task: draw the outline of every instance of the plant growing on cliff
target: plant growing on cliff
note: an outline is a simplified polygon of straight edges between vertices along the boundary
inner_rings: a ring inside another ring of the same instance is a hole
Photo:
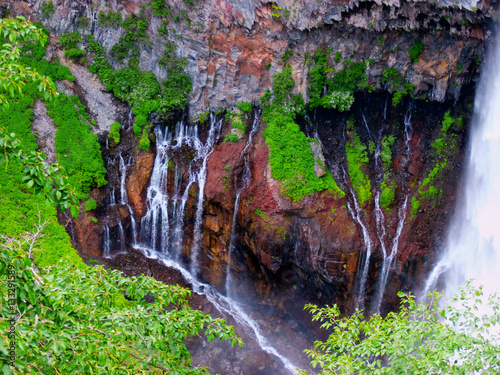
[[[121,24],[123,20],[122,14],[118,12],[115,12],[111,11],[107,13],[100,11],[98,15],[98,24],[101,26],[107,27],[118,28]]]
[[[309,70],[310,83],[308,87],[309,105],[310,108],[315,108],[320,105],[326,108],[336,109],[342,112],[349,110],[354,102],[354,92],[359,88],[369,88],[366,71],[371,61],[364,61],[355,63],[350,60],[345,61],[343,70],[338,72],[331,78],[327,78],[328,73],[334,70],[328,67],[328,56],[330,50],[318,49],[314,55],[315,66]]]
[[[423,200],[431,201],[434,206],[440,204],[443,193],[442,189],[436,188],[435,182],[441,178],[443,172],[451,166],[447,159],[452,156],[456,150],[457,146],[457,136],[455,131],[462,127],[462,116],[456,119],[451,117],[449,112],[446,112],[443,119],[440,136],[432,142],[431,146],[434,150],[434,158],[437,160],[435,166],[423,180],[418,190],[419,196],[412,198],[412,206],[411,217],[414,217]]]
[[[358,309],[352,316],[342,317],[337,306],[322,308],[312,305],[306,305],[305,309],[313,314],[313,320],[323,322],[322,327],[332,332],[326,341],[315,341],[315,350],[305,350],[312,361],[312,366],[321,368],[320,374],[406,374],[497,374],[500,370],[500,343],[488,334],[489,329],[500,324],[500,297],[496,294],[486,300],[483,295],[482,288],[473,289],[468,282],[453,298],[450,303],[441,308],[439,303],[441,296],[437,291],[429,295],[430,302],[417,304],[413,295],[398,294],[402,299],[398,312],[390,312],[385,318],[376,313],[367,319]],[[481,316],[476,312],[482,305],[486,305],[490,312]]]
[[[357,194],[360,205],[362,205],[372,198],[371,189],[371,183],[369,178],[363,170],[364,166],[369,160],[367,152],[367,146],[362,143],[358,135],[354,131],[354,126],[352,122],[350,125],[350,137],[345,146],[346,155],[348,166],[348,170],[352,185]]]
[[[344,192],[339,188],[329,172],[323,177],[316,177],[314,170],[314,156],[310,144],[313,140],[306,137],[294,120],[297,114],[304,114],[304,103],[301,95],[293,95],[292,90],[295,85],[292,75],[292,68],[288,67],[273,76],[273,94],[268,90],[261,98],[264,121],[268,122],[264,135],[270,150],[271,175],[282,184],[281,192],[295,201],[301,200],[305,195],[309,195],[317,191],[328,190],[338,197],[344,196]]]
[[[214,319],[200,311],[190,309],[187,299],[191,292],[177,286],[168,286],[149,277],[127,278],[121,276],[120,272],[99,267],[88,267],[78,258],[66,258],[40,269],[34,261],[34,252],[39,249],[38,234],[43,230],[43,223],[38,225],[35,233],[27,233],[17,239],[2,236],[0,256],[0,278],[10,283],[0,283],[0,358],[3,374],[27,373],[34,374],[67,374],[114,373],[133,374],[158,372],[184,374],[193,372],[206,373],[202,368],[191,369],[190,354],[184,343],[187,336],[204,332],[209,342],[215,339],[229,340],[232,345],[242,345],[242,341],[235,336],[234,329],[222,319]],[[11,357],[7,349],[12,344],[15,348],[15,357]],[[13,336],[8,335],[9,326]]]
[[[110,131],[108,135],[108,138],[114,140],[112,141],[116,144],[120,143],[120,131],[122,127],[120,123],[118,122],[114,122],[110,127]]]
[[[54,13],[55,12],[55,8],[52,0],[47,1],[49,2],[43,2],[40,7],[40,10],[42,18],[46,19],[51,17]]]
[[[424,46],[422,42],[418,41],[417,41],[410,47],[408,51],[410,56],[411,60],[415,63],[419,61],[419,58],[424,49]]]

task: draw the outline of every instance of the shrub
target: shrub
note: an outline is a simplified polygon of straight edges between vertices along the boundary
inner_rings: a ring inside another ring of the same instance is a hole
[[[94,210],[97,208],[97,203],[94,199],[90,198],[92,199],[88,199],[85,204],[85,210],[86,212]]]
[[[135,135],[137,139],[138,138],[140,137],[142,132],[142,128],[135,123],[133,125],[133,129],[134,135]]]
[[[65,57],[73,60],[74,61],[78,60],[79,59],[85,55],[85,51],[84,50],[76,49],[70,49],[65,51]]]
[[[82,42],[82,37],[79,33],[75,32],[69,33],[65,33],[60,35],[59,42],[62,47],[67,50],[68,49],[74,49],[76,48],[78,43]]]
[[[110,133],[108,134],[108,138],[113,140],[115,144],[118,144],[120,141],[120,131],[122,127],[120,123],[119,122],[115,122],[111,125],[110,129]]]
[[[46,19],[51,17],[54,13],[55,12],[55,8],[52,0],[47,1],[49,2],[45,2],[41,4],[41,14],[42,18]]]
[[[420,41],[416,41],[409,49],[409,53],[411,60],[415,63],[419,61],[419,58],[422,52],[423,52],[424,46]]]
[[[253,106],[252,103],[248,102],[241,102],[237,104],[237,106],[241,111],[245,112],[249,112],[251,111]]]
[[[150,141],[147,132],[144,132],[140,140],[140,145],[139,143],[140,148],[146,151],[148,151],[150,147]]]
[[[225,137],[224,142],[228,142],[229,141],[234,143],[238,142],[238,136],[236,134],[232,133],[230,134],[226,134]]]
[[[100,26],[118,28],[121,24],[123,20],[122,15],[121,13],[117,12],[112,12],[106,13],[102,11],[100,11],[98,15],[98,23]]]

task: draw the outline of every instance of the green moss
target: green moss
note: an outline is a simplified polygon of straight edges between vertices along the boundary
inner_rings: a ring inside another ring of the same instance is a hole
[[[113,140],[115,144],[121,143],[120,142],[120,131],[122,127],[120,123],[119,122],[115,122],[111,125],[110,129],[110,133],[108,134],[108,138]]]
[[[323,177],[317,177],[314,172],[314,157],[309,142],[313,140],[306,137],[294,120],[297,114],[304,114],[304,103],[301,95],[293,95],[291,92],[295,85],[292,75],[292,69],[288,67],[273,76],[273,96],[269,90],[261,98],[264,121],[268,122],[264,135],[270,150],[271,175],[282,184],[281,192],[295,201],[301,200],[304,196],[312,194],[317,191],[327,190],[339,197],[344,196],[344,192],[339,188],[329,172]]]
[[[237,104],[237,106],[241,111],[245,112],[249,112],[251,111],[253,106],[252,103],[248,102],[241,102]]]
[[[97,203],[94,199],[90,198],[92,199],[88,199],[85,203],[85,210],[86,212],[94,210],[97,208]]]
[[[381,207],[389,211],[389,207],[394,203],[397,186],[397,184],[393,181],[386,181],[386,180],[382,182],[380,187],[381,191],[380,200]]]
[[[353,188],[357,194],[360,205],[363,205],[372,198],[371,189],[371,182],[367,175],[363,170],[364,166],[368,163],[367,147],[361,141],[358,135],[357,136],[352,128],[350,138],[346,143],[345,148],[349,174]]]
[[[450,130],[456,129],[460,129],[462,125],[462,117],[455,119],[450,116],[449,112],[446,112],[443,119],[440,137],[434,140],[431,145],[434,150],[434,156],[437,160],[435,166],[423,180],[418,190],[418,196],[412,198],[412,212],[411,217],[415,217],[414,216],[424,200],[431,202],[433,206],[441,204],[443,194],[443,190],[435,186],[436,182],[441,178],[443,172],[449,167],[448,158],[453,155],[457,148],[457,135]]]
[[[139,145],[142,150],[147,151],[149,150],[150,146],[150,141],[147,132],[143,132]]]

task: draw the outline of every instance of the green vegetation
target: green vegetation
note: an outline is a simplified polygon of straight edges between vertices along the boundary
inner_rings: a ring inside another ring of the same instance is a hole
[[[287,50],[281,57],[281,61],[282,59],[283,63],[287,64],[289,59],[293,56],[293,50]]]
[[[33,262],[33,251],[45,251],[38,241],[37,233],[27,233],[17,239],[2,241],[0,256],[0,279],[11,279],[10,283],[0,283],[1,314],[0,319],[0,358],[3,374],[25,373],[36,374],[86,374],[95,373],[124,374],[155,373],[199,374],[208,373],[202,368],[191,369],[190,354],[184,343],[188,336],[204,333],[209,342],[215,339],[229,340],[232,345],[243,345],[241,341],[223,319],[214,319],[200,311],[190,309],[187,299],[191,292],[178,286],[168,286],[149,277],[125,278],[117,271],[105,269],[101,266],[88,267],[78,258],[66,257],[58,262],[54,261],[46,268]],[[12,340],[16,343],[15,358],[12,362],[7,349]],[[9,338],[8,329],[11,318],[15,321],[15,338]],[[15,312],[9,310],[10,305],[17,307]],[[10,293],[9,287],[15,289],[15,296]]]
[[[51,17],[54,13],[55,12],[55,8],[52,0],[47,1],[49,2],[43,2],[41,5],[40,9],[42,18],[46,19]]]
[[[150,141],[147,134],[150,129],[146,126],[150,112],[156,112],[160,114],[166,114],[170,111],[184,108],[187,103],[187,98],[191,90],[191,79],[183,70],[187,60],[177,58],[175,54],[175,46],[169,45],[166,49],[166,58],[162,61],[167,71],[167,79],[159,84],[153,73],[140,70],[136,67],[129,67],[117,70],[113,70],[110,66],[103,48],[89,35],[88,40],[89,49],[94,55],[94,64],[88,68],[91,72],[97,73],[100,79],[105,85],[107,91],[112,91],[116,97],[127,102],[133,106],[133,112],[136,116],[136,122],[133,127],[135,135],[141,137],[140,147],[145,150],[149,149]]]
[[[97,208],[97,202],[93,199],[88,199],[85,203],[85,210],[86,212],[94,210]]]
[[[243,112],[249,112],[251,111],[253,107],[252,103],[248,102],[241,102],[237,104],[237,108],[238,108]]]
[[[328,73],[334,71],[328,65],[328,56],[331,50],[318,49],[313,58],[316,65],[309,70],[310,84],[308,87],[309,104],[309,108],[315,108],[319,106],[336,109],[342,112],[349,110],[354,102],[354,92],[359,88],[366,88],[370,89],[367,78],[366,69],[370,63],[364,61],[355,63],[350,60],[344,61],[344,69],[336,74],[331,78],[327,78]],[[327,94],[323,96],[325,85]]]
[[[110,133],[108,134],[108,138],[114,140],[112,141],[116,144],[120,143],[120,131],[122,127],[120,123],[119,122],[115,122],[111,125],[110,129]]]
[[[380,188],[381,192],[380,201],[381,207],[389,211],[389,207],[394,203],[397,186],[396,182],[395,182],[391,172],[392,162],[392,153],[391,148],[394,144],[396,139],[393,135],[389,136],[384,136],[381,143],[382,148],[380,154],[380,159],[382,160],[384,167],[384,180],[381,184]]]
[[[332,374],[348,375],[353,374],[386,374],[390,375],[409,374],[498,374],[500,359],[500,347],[489,339],[488,331],[491,327],[500,325],[500,299],[498,294],[488,299],[484,298],[481,288],[473,289],[468,282],[448,304],[439,304],[440,295],[435,292],[429,295],[430,303],[416,304],[414,296],[397,293],[402,299],[398,312],[390,312],[385,318],[376,313],[367,319],[359,309],[352,316],[342,317],[337,306],[319,308],[314,305],[306,305],[305,309],[313,314],[313,320],[323,322],[321,327],[329,330],[330,334],[326,341],[316,341],[314,350],[306,350],[313,367],[322,369],[317,373],[321,375]],[[490,312],[479,316],[477,311],[482,309]]]
[[[60,35],[59,40],[60,45],[65,49],[72,49],[77,48],[78,42],[79,44],[82,40],[82,36],[78,33],[76,31],[72,33],[64,33]]]
[[[418,62],[421,54],[423,52],[424,46],[420,41],[416,41],[410,48],[409,51],[408,50],[411,59],[414,63]]]
[[[433,156],[437,159],[434,167],[422,182],[418,190],[419,196],[412,198],[412,206],[411,217],[414,217],[423,200],[428,200],[435,206],[440,204],[443,192],[442,189],[438,189],[434,184],[441,177],[443,172],[449,165],[448,158],[452,156],[456,150],[457,146],[457,135],[452,131],[461,128],[462,124],[462,117],[455,119],[450,116],[449,112],[446,112],[443,119],[440,137],[434,140],[431,146],[435,151]]]
[[[310,84],[309,84],[307,89],[307,93],[309,97],[309,107],[312,109],[317,107],[322,104],[322,95],[323,89],[326,83],[327,73],[329,71],[328,66],[328,54],[330,53],[330,49],[326,50],[322,49],[318,49],[315,53],[313,59],[315,63],[315,66],[309,69]]]
[[[238,142],[238,136],[236,134],[232,133],[230,134],[226,134],[224,140],[224,142],[230,142],[234,143]]]
[[[256,209],[255,213],[262,219],[264,219],[262,220],[266,219],[266,215],[259,209]]]
[[[166,5],[165,0],[153,0],[150,6],[154,14],[161,17],[165,17],[169,16],[172,12],[172,9],[168,8],[168,5]]]
[[[100,11],[98,15],[98,24],[101,26],[107,27],[118,28],[121,24],[123,20],[121,13],[117,12],[113,12],[111,11],[107,13]]]
[[[382,73],[381,83],[388,83],[388,89],[395,91],[393,95],[392,102],[393,106],[397,106],[405,96],[409,95],[413,97],[414,86],[406,82],[403,75],[398,72],[394,67],[390,69],[384,69]]]
[[[339,197],[343,197],[344,193],[337,185],[329,172],[323,177],[317,177],[314,172],[314,157],[309,142],[315,141],[306,137],[294,120],[297,114],[303,114],[305,110],[302,95],[293,95],[291,92],[295,85],[292,75],[292,67],[288,67],[273,76],[273,95],[269,90],[260,98],[263,109],[263,119],[268,122],[264,135],[270,150],[271,175],[282,184],[281,192],[295,201],[301,200],[304,196],[309,195],[317,191],[327,190]]]
[[[371,187],[371,183],[369,178],[365,172],[363,172],[364,165],[369,162],[367,151],[367,147],[361,141],[359,137],[354,130],[354,124],[351,120],[349,126],[350,137],[345,146],[347,162],[348,162],[348,170],[352,185],[357,195],[360,205],[362,206],[372,198]]]
[[[65,57],[70,59],[74,61],[75,62],[81,58],[85,55],[85,51],[84,50],[76,49],[65,50]]]
[[[78,197],[85,199],[91,185],[101,185],[105,183],[104,177],[106,173],[101,156],[97,136],[91,133],[87,115],[77,97],[70,98],[64,94],[60,94],[49,101],[51,91],[44,91],[44,84],[48,85],[46,90],[53,90],[52,80],[73,79],[68,68],[60,66],[57,62],[51,63],[42,58],[45,54],[45,48],[42,41],[47,39],[48,33],[47,29],[41,29],[38,40],[24,42],[18,62],[23,65],[21,71],[26,71],[29,67],[32,72],[36,71],[36,77],[44,76],[42,83],[32,80],[24,84],[22,92],[12,95],[9,103],[9,107],[0,112],[0,122],[6,129],[7,133],[15,133],[18,138],[21,147],[31,153],[20,159],[26,165],[31,177],[18,176],[26,181],[29,187],[35,187],[38,194],[42,194],[49,203],[61,205],[62,209],[70,208],[71,197],[73,189]],[[48,114],[52,116],[57,127],[55,141],[59,164],[48,169],[42,167],[43,155],[36,153],[36,142],[31,130],[31,121],[33,117],[33,112],[30,108],[36,99],[44,99],[46,103]],[[62,190],[52,189],[52,184],[45,178],[39,179],[36,175],[53,176],[55,183],[62,187],[69,185]],[[67,181],[56,174],[62,169],[67,177]],[[72,214],[76,217],[77,211],[75,206],[71,206]]]
[[[149,37],[145,31],[148,27],[148,24],[135,15],[131,15],[122,23],[122,27],[126,30],[126,33],[120,37],[118,41],[110,50],[110,56],[116,60],[121,62],[125,59],[129,58],[129,66],[134,67],[134,63],[140,54],[139,46],[147,46],[151,43]]]

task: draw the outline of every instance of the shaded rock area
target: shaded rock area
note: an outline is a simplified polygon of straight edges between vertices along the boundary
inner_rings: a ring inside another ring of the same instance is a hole
[[[47,113],[47,109],[45,103],[40,100],[36,100],[33,109],[33,113],[34,119],[32,125],[32,129],[36,136],[39,149],[47,156],[46,163],[51,164],[57,162],[57,154],[55,150],[55,133],[57,129],[51,117]]]

